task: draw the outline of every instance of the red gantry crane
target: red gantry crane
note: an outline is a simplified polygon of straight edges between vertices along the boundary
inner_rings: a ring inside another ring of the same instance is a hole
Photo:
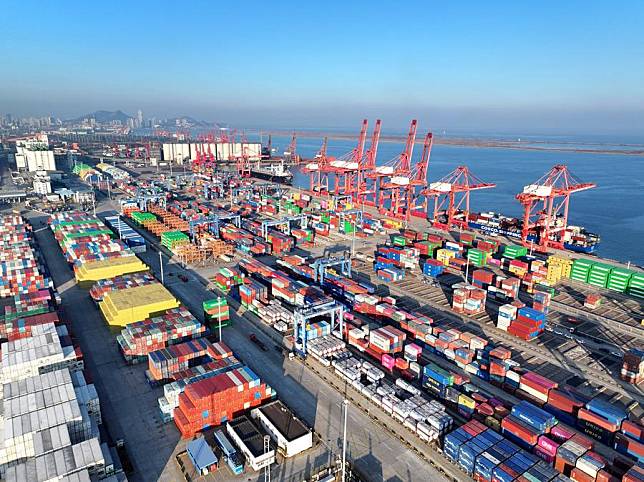
[[[410,182],[411,172],[411,163],[417,130],[417,120],[411,120],[410,127],[402,153],[381,166],[377,166],[371,176],[367,173],[367,178],[372,177],[377,185],[372,187],[377,188],[375,203],[380,213],[399,217],[403,215],[404,207],[407,196],[407,188]]]
[[[328,168],[334,175],[334,195],[349,195],[354,196],[357,191],[358,174],[363,157],[368,125],[367,119],[363,119],[357,146],[352,150],[333,160],[328,163]]]
[[[288,150],[284,152],[284,159],[290,162],[295,165],[299,164],[300,160],[299,156],[297,154],[297,141],[296,132],[294,131],[292,135]]]
[[[423,144],[423,150],[420,161],[412,168],[410,180],[407,190],[407,200],[405,210],[405,218],[408,222],[410,216],[414,216],[423,218],[427,218],[427,199],[424,194],[428,188],[428,184],[427,177],[432,146],[433,146],[433,134],[428,131]]]
[[[477,190],[493,188],[497,184],[484,182],[469,171],[468,166],[460,166],[437,182],[430,183],[428,189],[423,193],[426,200],[432,197],[434,198],[434,209],[431,221],[434,227],[439,229],[448,230],[453,227],[467,229],[468,218],[470,211],[470,192]]]
[[[568,226],[569,203],[571,194],[587,190],[596,187],[595,183],[583,183],[569,171],[566,165],[560,164],[554,166],[551,170],[533,184],[525,186],[522,192],[516,195],[517,200],[522,204],[524,211],[521,239],[524,246],[531,246],[535,244],[534,237],[536,237],[536,249],[543,252],[549,247],[559,249],[564,249],[565,236]],[[529,236],[534,238],[529,240]]]
[[[375,171],[378,146],[381,132],[381,120],[377,119],[376,124],[372,133],[370,146],[361,160],[359,164],[358,176],[357,177],[356,202],[359,204],[364,204],[368,193],[367,181],[366,176]]]
[[[328,138],[324,137],[321,148],[316,155],[314,159],[306,164],[303,169],[303,172],[309,174],[309,190],[313,193],[317,193],[327,195],[329,194],[329,172],[327,168],[329,160],[327,153]]]

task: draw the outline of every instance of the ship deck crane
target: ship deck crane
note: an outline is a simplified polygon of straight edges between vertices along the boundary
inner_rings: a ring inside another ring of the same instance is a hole
[[[340,194],[355,196],[357,192],[358,175],[364,152],[368,125],[368,120],[364,119],[362,123],[357,146],[347,153],[329,162],[327,170],[334,174],[334,184],[333,193]]]
[[[434,197],[434,207],[431,221],[434,227],[439,229],[448,230],[453,227],[467,228],[468,216],[470,212],[470,195],[471,191],[493,188],[497,184],[484,182],[469,171],[468,166],[460,166],[437,182],[430,183],[428,188],[422,194],[428,199]],[[445,216],[445,223],[440,220],[441,216]]]
[[[401,217],[404,212],[407,201],[408,186],[411,180],[411,163],[417,130],[417,122],[415,119],[411,121],[410,127],[403,150],[399,155],[386,163],[385,165],[376,167],[374,172],[378,181],[378,196],[376,206],[382,214],[386,213],[393,216]]]
[[[523,246],[530,246],[534,242],[527,239],[530,234],[537,235],[538,251],[544,251],[549,247],[563,250],[564,234],[568,226],[569,203],[571,194],[587,190],[596,187],[595,183],[583,183],[569,171],[566,165],[558,164],[533,184],[525,186],[522,192],[516,195],[517,200],[522,204],[524,211],[521,238]]]

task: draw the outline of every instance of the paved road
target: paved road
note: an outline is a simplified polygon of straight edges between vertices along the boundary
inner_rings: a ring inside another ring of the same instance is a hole
[[[87,366],[94,375],[101,400],[103,413],[111,435],[114,439],[124,438],[136,469],[131,480],[177,480],[179,476],[172,455],[182,450],[185,445],[173,424],[162,424],[157,414],[157,399],[161,394],[161,389],[151,389],[144,379],[144,366],[129,366],[124,363],[118,351],[113,332],[105,324],[90,297],[74,283],[73,277],[50,231],[45,229],[37,232],[36,237],[49,266],[55,283],[60,290],[66,315],[70,320],[85,354]],[[253,328],[249,321],[235,315],[234,327],[225,329],[224,341],[262,378],[277,390],[280,397],[305,421],[315,427],[327,446],[291,460],[273,469],[273,480],[296,480],[305,471],[320,464],[339,452],[342,395],[299,362],[286,360],[275,349],[264,353],[248,340],[247,335]],[[374,425],[367,415],[358,410],[350,410],[348,424],[348,451],[350,459],[374,481],[397,480],[413,481],[444,480],[440,473],[407,448],[398,440]],[[191,273],[190,282],[184,283],[175,278],[167,286],[195,313],[200,313],[202,301],[212,296]],[[154,251],[142,256],[154,269],[158,270],[158,256]],[[167,266],[167,273],[181,267]]]
[[[269,349],[266,353],[248,340],[248,332],[256,332],[261,337],[265,336],[249,321],[233,312],[233,327],[224,329],[224,341],[264,380],[277,390],[279,397],[303,419],[319,433],[329,450],[321,456],[323,461],[340,452],[341,409],[342,395],[317,375],[299,362],[286,359],[277,350]],[[358,410],[350,410],[348,421],[348,453],[351,461],[374,481],[404,480],[409,481],[445,480],[443,476],[406,447],[397,439],[386,433],[371,421],[366,414]],[[185,283],[172,276],[166,276],[166,286],[195,314],[202,312],[202,301],[214,295],[205,289],[203,283],[194,273],[184,270],[177,263],[164,264],[164,273],[181,272],[188,276],[189,281]],[[297,473],[301,465],[289,460],[289,465],[273,472],[273,478]],[[142,258],[155,272],[159,273],[159,259],[156,251],[149,250]],[[270,349],[275,344],[266,337],[266,344]],[[409,433],[410,440],[414,441],[415,437]],[[306,459],[306,466],[311,462]]]

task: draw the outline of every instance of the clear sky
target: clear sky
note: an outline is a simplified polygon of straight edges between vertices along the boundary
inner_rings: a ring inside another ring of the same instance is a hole
[[[67,118],[100,109],[134,112],[140,107],[146,115],[169,116],[181,114],[244,125],[322,127],[355,125],[360,118],[381,116],[388,126],[404,126],[412,116],[434,129],[459,129],[475,131],[534,131],[642,133],[644,129],[644,1],[602,1],[364,1],[184,1],[5,1],[0,5],[0,112],[22,115],[56,114]]]

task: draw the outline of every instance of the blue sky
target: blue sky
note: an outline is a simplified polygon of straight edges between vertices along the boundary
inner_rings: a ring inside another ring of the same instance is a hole
[[[3,2],[0,54],[3,64],[0,80],[0,112],[72,116],[99,109],[143,110],[147,114],[161,116],[180,114],[247,125],[302,126],[349,126],[362,117],[382,116],[389,126],[404,126],[414,116],[434,128],[490,131],[529,130],[640,132],[644,129],[644,7],[643,1],[599,2],[588,1],[336,2],[220,2],[194,1],[34,2]]]

